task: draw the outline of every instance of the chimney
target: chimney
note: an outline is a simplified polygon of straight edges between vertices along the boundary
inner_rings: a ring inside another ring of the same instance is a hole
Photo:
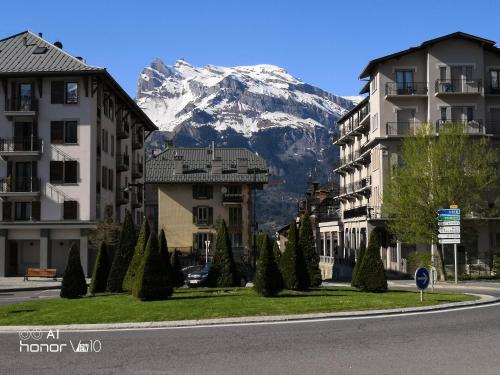
[[[80,56],[76,56],[75,58],[85,63],[85,59],[84,58]]]
[[[39,32],[38,35],[40,38],[43,38],[43,36],[42,32]]]
[[[212,174],[222,174],[222,159],[221,157],[217,157],[213,159],[213,161],[211,171]]]
[[[23,38],[23,45],[25,46],[29,45],[27,43],[27,38],[25,35]]]
[[[174,158],[174,174],[178,175],[179,174],[183,174],[183,156],[181,155],[175,155]]]
[[[215,144],[213,140],[212,142],[212,146],[211,144],[212,148],[212,160],[215,160]]]
[[[63,44],[59,41],[55,41],[54,44],[54,46],[60,49],[63,49]]]
[[[237,173],[240,174],[247,174],[248,172],[248,159],[246,158],[238,158],[237,161]]]

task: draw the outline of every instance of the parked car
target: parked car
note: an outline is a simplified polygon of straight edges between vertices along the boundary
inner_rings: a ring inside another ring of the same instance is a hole
[[[202,266],[201,267],[201,268],[190,272],[187,276],[187,283],[188,287],[194,287],[205,286],[207,285],[208,277],[209,272],[212,266],[212,263],[208,263]]]

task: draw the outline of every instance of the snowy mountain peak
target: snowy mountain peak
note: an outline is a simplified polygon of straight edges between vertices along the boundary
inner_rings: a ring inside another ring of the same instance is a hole
[[[161,59],[157,58],[141,72],[138,84],[137,100],[140,105],[161,130],[176,131],[185,126],[211,126],[218,131],[230,128],[248,137],[264,129],[280,127],[304,128],[310,131],[316,128],[332,129],[335,125],[336,119],[353,106],[353,101],[326,92],[316,87],[307,84],[289,74],[285,69],[274,65],[264,64],[249,66],[225,67],[210,65],[203,67],[196,67],[181,59],[177,60],[174,65],[166,65]]]

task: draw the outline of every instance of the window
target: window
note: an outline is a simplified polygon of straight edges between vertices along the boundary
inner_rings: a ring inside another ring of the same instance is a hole
[[[378,113],[375,113],[372,117],[372,131],[374,131],[378,129]]]
[[[239,205],[234,207],[229,207],[229,226],[232,227],[240,228],[242,225],[242,209]]]
[[[65,124],[65,143],[71,143],[76,144],[78,141],[77,122],[75,121],[66,121]]]
[[[31,218],[31,202],[15,202],[15,220],[30,220]]]
[[[111,139],[110,150],[111,156],[114,156],[115,154],[115,139],[113,135],[111,135]]]
[[[474,108],[472,107],[466,107],[466,113],[467,121],[473,121],[473,117],[475,116],[473,116]]]
[[[371,81],[370,83],[371,87],[371,93],[373,94],[377,89],[377,78],[378,77],[374,76]]]
[[[64,162],[64,182],[67,183],[77,183],[77,179],[78,171],[77,172],[78,166],[78,162],[74,160],[67,160],[65,161]]]
[[[63,104],[64,102],[64,82],[62,81],[52,81],[51,84],[51,104]]]
[[[68,220],[77,220],[78,202],[76,201],[64,201],[63,206],[63,219]]]
[[[197,233],[193,234],[193,250],[198,253],[205,252],[206,246],[205,244],[207,240],[211,241],[209,249],[213,249],[214,244],[213,243],[213,235],[212,233],[208,233],[204,232],[206,233]]]
[[[102,188],[104,189],[108,189],[108,172],[107,167],[103,166],[102,167],[102,177],[101,175],[102,183]]]
[[[78,142],[78,128],[77,121],[51,121],[51,144],[61,144],[65,143],[74,144]]]
[[[203,184],[194,184],[193,187],[193,198],[196,199],[211,199],[213,196],[213,188],[211,185]]]
[[[114,170],[110,169],[108,171],[109,178],[108,179],[108,189],[111,191],[115,190],[114,189],[114,176],[113,171]]]
[[[443,66],[439,68],[440,76],[440,80],[444,81],[445,79],[446,81],[447,73],[447,68],[444,66]]]
[[[490,70],[490,74],[491,90],[494,92],[498,93],[500,90],[500,69],[493,69],[495,70]]]
[[[63,183],[64,163],[63,161],[50,161],[50,182],[52,183],[56,183],[58,184]]]
[[[414,92],[414,72],[411,70],[397,70],[396,73],[397,91],[399,95],[406,95],[413,94]]]
[[[193,208],[193,222],[198,225],[212,225],[213,223],[213,209],[212,207],[202,206],[198,206]]]
[[[242,234],[240,233],[231,233],[230,237],[231,243],[232,248],[241,248],[243,247]]]
[[[241,195],[242,193],[242,189],[241,185],[231,185],[227,186],[227,193],[231,195]]]
[[[78,83],[76,82],[66,82],[65,85],[65,103],[68,104],[77,104],[78,102]]]
[[[102,148],[103,152],[104,152],[108,153],[109,147],[108,149],[109,143],[109,137],[108,139],[109,134],[107,130],[103,129],[102,130]]]
[[[440,117],[441,121],[446,121],[447,119],[447,108],[445,107],[440,107]]]

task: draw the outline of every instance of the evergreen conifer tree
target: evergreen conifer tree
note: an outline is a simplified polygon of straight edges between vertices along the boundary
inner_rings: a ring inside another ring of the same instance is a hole
[[[275,260],[278,265],[279,266],[282,253],[281,252],[279,248],[278,242],[274,240],[273,241],[273,252],[275,259]]]
[[[117,293],[122,291],[123,281],[133,256],[136,242],[135,239],[135,230],[133,224],[131,215],[129,211],[127,211],[125,217],[120,233],[119,243],[116,248],[107,284],[107,291]]]
[[[254,287],[257,293],[266,297],[275,296],[282,288],[282,281],[279,269],[274,257],[273,249],[269,237],[266,235],[260,242],[259,258],[258,263],[257,270],[254,282]]]
[[[309,279],[309,287],[317,287],[321,285],[322,281],[322,276],[319,267],[319,263],[320,259],[315,247],[315,242],[312,224],[310,218],[309,214],[306,213],[302,216],[299,234],[299,244],[305,259],[307,267],[307,271]]]
[[[184,285],[184,275],[182,272],[182,265],[179,257],[180,253],[176,248],[173,252],[171,257],[172,261],[172,267],[174,279],[174,287],[176,288],[180,287]]]
[[[370,235],[368,246],[366,250],[360,267],[358,271],[358,288],[363,291],[370,292],[383,292],[387,291],[387,281],[383,264],[380,255],[380,240],[381,232],[380,228],[375,228]]]
[[[144,255],[145,249],[150,233],[150,229],[149,225],[148,220],[144,220],[141,226],[140,230],[135,247],[134,253],[123,282],[122,288],[126,291],[131,292],[135,281],[135,277],[141,264]]]
[[[237,278],[237,271],[233,256],[231,244],[226,224],[224,220],[220,220],[218,224],[213,265],[210,269],[208,279],[209,285],[216,287],[232,287],[238,285]]]
[[[67,265],[63,277],[61,288],[60,297],[71,299],[78,298],[87,294],[87,286],[84,273],[80,259],[80,253],[76,245],[73,244],[70,250]]]
[[[156,234],[152,231],[148,240],[142,263],[138,271],[132,293],[135,297],[144,301],[161,300],[167,299],[172,294],[172,288],[169,286],[166,275],[165,268],[159,249],[158,238]]]
[[[162,266],[162,272],[164,279],[165,277],[165,282],[169,290],[168,294],[171,295],[173,291],[173,286],[174,278],[170,259],[170,255],[168,251],[167,241],[164,231],[162,227],[158,238],[159,246],[159,250]]]
[[[110,269],[110,264],[109,257],[107,253],[106,244],[103,242],[101,242],[97,256],[96,261],[94,266],[92,280],[89,289],[90,293],[94,294],[99,293],[105,292]]]
[[[295,220],[293,220],[290,224],[288,232],[288,240],[285,247],[285,251],[282,256],[280,261],[282,278],[283,278],[284,287],[288,289],[303,290],[307,289],[309,285],[309,279],[307,271],[307,266],[302,252],[298,243],[298,232]]]
[[[351,286],[357,288],[359,287],[359,274],[360,266],[362,262],[364,255],[366,251],[366,246],[363,240],[360,245],[360,251],[357,259],[352,273],[352,277]]]

